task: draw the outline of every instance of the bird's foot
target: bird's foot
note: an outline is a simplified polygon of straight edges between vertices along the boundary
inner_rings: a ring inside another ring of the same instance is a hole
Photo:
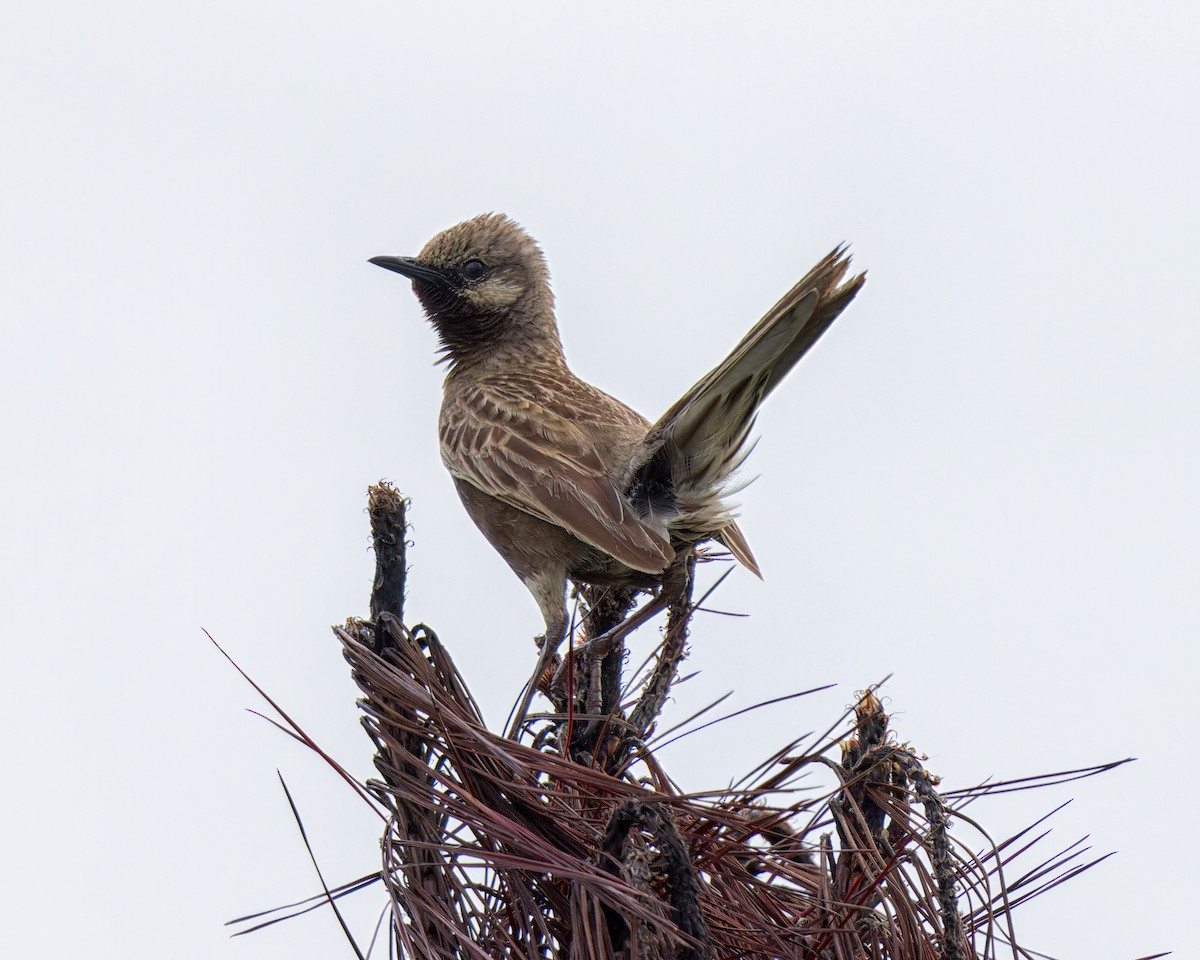
[[[544,693],[548,690],[562,659],[555,648],[547,660],[544,656],[547,637],[543,634],[533,638],[539,650],[539,657],[538,664],[541,670],[530,679],[536,690]]]
[[[661,592],[630,616],[603,633],[575,645],[570,657],[564,659],[558,666],[550,683],[550,690],[559,690],[565,679],[566,670],[571,659],[587,658],[593,660],[599,660],[614,650],[624,638],[665,609],[667,605],[667,598],[664,591]]]

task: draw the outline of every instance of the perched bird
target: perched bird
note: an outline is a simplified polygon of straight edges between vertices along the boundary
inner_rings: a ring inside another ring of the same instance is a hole
[[[758,575],[759,569],[727,503],[731,475],[749,452],[748,438],[759,406],[863,286],[863,274],[845,281],[850,259],[840,247],[823,259],[756,324],[723,362],[693,386],[654,424],[573,373],[564,359],[545,260],[536,242],[512,219],[489,213],[447,229],[430,240],[416,257],[375,257],[369,262],[407,276],[437,333],[447,370],[439,427],[441,455],[469,515],[534,596],[545,619],[544,654],[559,647],[568,627],[566,588],[568,581],[639,588],[655,587],[679,552],[707,539],[720,540],[738,561]]]

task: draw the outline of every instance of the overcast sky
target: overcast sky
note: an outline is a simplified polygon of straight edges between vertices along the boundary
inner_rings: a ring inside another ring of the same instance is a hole
[[[1192,820],[1200,468],[1197,423],[1200,16],[1193,4],[725,4],[162,3],[4,2],[0,9],[0,299],[4,328],[1,584],[8,639],[0,690],[4,737],[0,951],[6,956],[232,958],[348,956],[333,918],[324,912],[231,942],[222,921],[317,891],[274,771],[287,776],[328,877],[342,881],[378,868],[378,823],[320,762],[244,709],[261,703],[204,638],[204,627],[333,754],[364,776],[371,756],[330,624],[365,612],[372,568],[364,507],[367,484],[386,476],[413,499],[409,618],[432,625],[453,651],[495,726],[532,666],[537,607],[462,512],[437,454],[435,342],[406,283],[366,259],[415,253],[436,230],[483,211],[507,211],[541,240],[550,262],[567,356],[578,372],[655,419],[833,244],[849,240],[867,287],[763,411],[741,515],[767,579],[734,573],[714,603],[750,617],[698,619],[690,665],[702,673],[676,692],[676,720],[731,688],[735,707],[828,682],[838,687],[705,732],[662,755],[688,789],[718,787],[796,734],[828,726],[864,685],[883,678],[897,736],[923,751],[948,788],[1137,756],[1140,761],[1096,780],[983,802],[972,809],[1000,839],[1074,796],[1052,823],[1059,846],[1081,837],[1119,856],[1017,913],[1020,941],[1054,956],[1130,958],[1191,943]],[[350,909],[361,932],[383,901],[372,891]]]

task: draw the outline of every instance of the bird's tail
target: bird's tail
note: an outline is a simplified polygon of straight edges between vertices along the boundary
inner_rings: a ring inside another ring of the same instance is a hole
[[[851,259],[841,245],[824,258],[763,317],[721,363],[686,392],[650,430],[634,463],[629,487],[671,496],[675,503],[646,504],[650,512],[674,513],[678,518],[669,524],[686,537],[680,525],[694,526],[697,536],[731,527],[732,519],[722,497],[729,492],[728,479],[749,453],[748,439],[759,405],[830,326],[866,281],[863,273],[844,281]],[[733,548],[735,557],[744,551],[753,570],[755,563],[735,525],[730,535],[742,549]]]

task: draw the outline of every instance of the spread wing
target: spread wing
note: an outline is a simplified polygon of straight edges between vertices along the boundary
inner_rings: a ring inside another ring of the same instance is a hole
[[[443,461],[453,476],[470,484],[486,494],[562,528],[634,569],[649,573],[661,573],[675,556],[665,534],[641,521],[610,476],[604,455],[613,456],[615,446],[604,441],[606,434],[621,428],[641,433],[645,427],[605,421],[604,413],[636,417],[628,408],[597,410],[597,396],[580,398],[591,402],[580,405],[538,403],[527,394],[529,376],[510,393],[500,384],[476,384],[455,393],[442,409],[440,436]],[[616,404],[612,399],[595,391],[605,402]],[[623,461],[616,472],[624,471]]]

